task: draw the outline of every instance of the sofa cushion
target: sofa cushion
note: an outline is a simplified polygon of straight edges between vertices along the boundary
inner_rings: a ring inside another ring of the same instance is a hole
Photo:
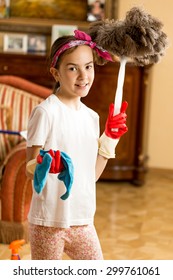
[[[0,83],[0,130],[6,130],[19,131],[19,132],[27,129],[27,127],[29,116],[34,107],[42,101],[43,99],[28,92],[5,84]],[[20,135],[12,135],[0,133],[0,163],[2,163],[6,156],[12,148],[14,146],[23,140]]]

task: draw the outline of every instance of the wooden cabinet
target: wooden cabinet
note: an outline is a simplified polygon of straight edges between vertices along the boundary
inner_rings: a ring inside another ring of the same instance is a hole
[[[128,131],[121,139],[116,150],[116,158],[109,160],[106,168],[101,177],[102,180],[125,180],[137,185],[143,184],[145,180],[145,173],[147,169],[147,153],[146,146],[147,132],[146,113],[148,109],[148,97],[147,90],[148,78],[150,69],[143,67],[137,67],[131,64],[127,64],[126,69],[126,73],[124,87],[124,94],[123,99],[127,101],[129,105],[127,110],[128,120],[127,118]],[[53,80],[49,72],[47,61],[47,57],[44,55],[22,54],[0,53],[0,75],[15,75],[23,77],[29,80],[48,87],[53,87]],[[110,62],[103,66],[96,66],[95,81],[88,96],[82,100],[84,103],[96,111],[100,115],[101,133],[104,131],[104,127],[108,113],[109,104],[114,101],[119,67],[119,63],[112,63]]]
[[[131,64],[126,64],[126,73],[123,94],[123,99],[128,102],[127,114],[128,116],[127,121],[128,131],[121,139],[116,149],[116,158],[109,160],[106,168],[101,177],[101,179],[108,180],[126,180],[131,182],[136,185],[140,185],[144,183],[145,179],[145,173],[147,169],[147,126],[148,105],[149,99],[147,88],[150,68],[138,67]],[[86,97],[85,103],[95,110],[100,115],[101,133],[103,132],[108,113],[109,103],[114,102],[119,68],[119,63],[108,63],[107,65],[96,68],[96,77],[91,91],[88,97]]]
[[[50,73],[49,72],[48,64],[48,60],[47,56],[43,55],[23,54],[5,53],[3,52],[1,53],[0,54],[0,75],[16,75],[27,79],[38,84],[51,88],[53,83],[53,79]]]

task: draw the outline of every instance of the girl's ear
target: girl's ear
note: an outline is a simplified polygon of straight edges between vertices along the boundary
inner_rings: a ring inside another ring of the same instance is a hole
[[[52,67],[50,68],[50,72],[54,78],[57,83],[59,79],[59,77],[58,70],[56,68]]]

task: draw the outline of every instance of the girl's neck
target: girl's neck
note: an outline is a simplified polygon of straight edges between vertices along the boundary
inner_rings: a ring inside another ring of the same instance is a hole
[[[68,95],[68,97],[62,93],[58,88],[55,94],[62,103],[63,103],[70,108],[77,111],[78,110],[80,109],[81,105],[80,97],[69,97]]]

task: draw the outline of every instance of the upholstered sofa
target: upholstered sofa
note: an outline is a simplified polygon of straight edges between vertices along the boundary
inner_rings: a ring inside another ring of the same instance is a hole
[[[32,192],[31,180],[28,179],[25,174],[26,158],[26,141],[20,134],[10,134],[6,131],[13,131],[20,132],[26,130],[29,116],[33,108],[51,93],[51,89],[38,85],[19,77],[13,76],[0,76],[0,156],[0,198],[1,202],[0,225],[0,243],[9,243],[14,240],[23,238],[28,242],[27,216],[31,200]]]

